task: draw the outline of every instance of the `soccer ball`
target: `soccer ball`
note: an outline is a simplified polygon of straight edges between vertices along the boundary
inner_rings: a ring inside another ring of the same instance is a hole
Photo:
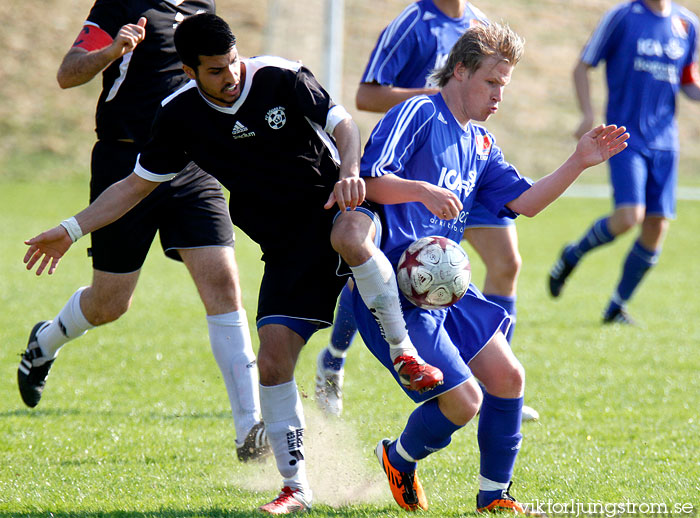
[[[397,278],[399,287],[408,300],[417,306],[424,309],[438,309],[448,307],[462,298],[467,291],[471,280],[471,269],[467,254],[459,244],[445,237],[437,236],[431,236],[417,239],[404,251],[398,263]]]

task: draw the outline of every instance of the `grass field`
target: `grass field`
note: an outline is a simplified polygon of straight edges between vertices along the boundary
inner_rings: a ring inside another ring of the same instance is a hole
[[[22,241],[82,208],[87,199],[88,156],[94,140],[93,115],[100,81],[64,92],[54,82],[58,65],[94,0],[25,2],[1,0],[0,48],[3,52],[0,86],[0,345],[0,518],[203,518],[260,516],[253,510],[279,492],[279,478],[273,462],[249,467],[236,461],[233,426],[224,385],[209,348],[203,308],[183,266],[164,258],[156,244],[144,268],[131,311],[121,319],[66,346],[53,368],[44,399],[35,410],[24,408],[16,388],[16,369],[30,329],[36,321],[53,317],[77,287],[89,284],[91,265],[85,254],[89,239],[81,239],[53,276],[39,278],[24,270]],[[609,209],[608,199],[564,198],[533,220],[520,219],[518,227],[523,258],[514,349],[528,372],[526,402],[540,411],[541,421],[524,425],[525,438],[514,476],[513,492],[520,500],[546,504],[543,509],[574,517],[590,514],[589,504],[631,504],[643,506],[631,514],[607,507],[598,516],[641,514],[695,516],[700,508],[700,324],[700,270],[694,262],[700,254],[700,201],[681,201],[659,264],[642,286],[629,310],[643,325],[637,328],[601,327],[600,313],[618,277],[621,261],[632,243],[631,235],[588,257],[574,275],[561,301],[552,301],[545,292],[546,274],[564,242],[580,235],[591,220]],[[617,0],[475,0],[492,19],[506,21],[527,39],[525,56],[515,73],[499,115],[488,122],[507,155],[526,175],[539,178],[562,160],[578,118],[570,75],[578,53],[601,15]],[[316,502],[310,516],[395,517],[406,515],[395,505],[372,452],[379,438],[397,436],[413,406],[359,341],[350,349],[345,389],[346,410],[341,420],[328,421],[317,413],[313,399],[315,358],[330,332],[318,332],[304,350],[296,375],[307,413],[307,459]],[[301,59],[321,77],[321,0],[285,3],[272,50],[265,45],[268,1],[218,0],[219,13],[232,23],[243,56],[272,51],[291,59]],[[478,460],[475,423],[456,434],[450,447],[420,463],[420,471],[432,508],[423,517],[473,516]],[[378,117],[354,110],[355,88],[378,33],[410,0],[346,0],[343,103],[352,112],[365,139]],[[700,187],[700,104],[679,101],[682,154],[679,184]],[[261,267],[258,248],[239,232],[236,250],[241,269],[246,308],[253,327]],[[598,114],[603,110],[602,70],[591,77]],[[606,169],[598,166],[581,183],[606,183]],[[472,256],[475,282],[480,286],[484,267]],[[700,14],[700,0],[680,0],[682,4]],[[560,505],[584,505],[578,516]]]
[[[89,283],[90,264],[84,254],[88,239],[79,242],[52,277],[37,278],[22,268],[23,240],[81,208],[88,194],[80,183],[47,186],[3,181],[0,185],[2,244],[0,251],[0,518],[245,517],[280,490],[274,463],[251,466],[239,464],[235,457],[232,422],[223,383],[209,349],[204,314],[191,281],[181,265],[165,259],[155,247],[144,269],[131,311],[119,321],[65,346],[53,369],[44,398],[36,410],[23,407],[16,388],[16,368],[30,328],[37,320],[53,317],[76,287]],[[562,244],[608,208],[608,200],[564,198],[535,219],[518,221],[524,265],[519,288],[519,322],[513,347],[529,373],[526,402],[540,411],[541,421],[524,425],[525,438],[514,476],[514,494],[525,502],[666,504],[669,514],[694,515],[700,505],[700,449],[699,312],[700,269],[693,263],[700,252],[697,236],[700,202],[681,202],[660,263],[641,288],[630,310],[644,325],[637,328],[601,327],[599,314],[618,275],[620,261],[631,243],[631,236],[588,257],[574,275],[561,302],[548,299],[544,286],[545,275]],[[317,500],[310,516],[404,516],[394,503],[371,451],[378,440],[399,433],[412,406],[360,342],[351,348],[347,365],[346,412],[340,421],[326,421],[316,411],[313,396],[314,357],[329,337],[327,331],[318,333],[305,348],[296,374],[308,417],[308,465]],[[458,432],[448,449],[421,462],[420,471],[432,507],[424,516],[453,517],[473,514],[478,460],[475,423]],[[254,318],[260,266],[258,249],[239,233],[237,247],[249,317]],[[483,268],[473,256],[476,283],[480,283]]]

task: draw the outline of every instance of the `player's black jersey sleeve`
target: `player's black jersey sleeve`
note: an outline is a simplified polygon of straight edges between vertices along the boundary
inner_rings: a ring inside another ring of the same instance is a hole
[[[102,72],[103,88],[98,102],[96,114],[96,130],[99,138],[108,140],[127,139],[143,144],[148,138],[154,115],[161,101],[180,86],[188,82],[174,47],[173,35],[178,23],[187,17],[202,12],[215,12],[214,0],[185,0],[180,3],[161,0],[96,0],[85,23],[97,25],[114,39],[123,25],[131,23],[136,24],[141,16],[147,19],[145,39],[130,53],[115,61]]]
[[[328,113],[335,104],[326,91],[318,81],[310,70],[302,66],[295,75],[294,82],[294,90],[302,113],[312,121],[318,124],[322,127],[326,127],[326,121]]]
[[[160,108],[157,112],[153,122],[153,129],[151,137],[139,156],[136,168],[137,174],[152,181],[166,181],[171,179],[187,165],[191,160],[187,152],[188,144],[186,137],[186,132],[182,131],[182,124],[177,110]]]

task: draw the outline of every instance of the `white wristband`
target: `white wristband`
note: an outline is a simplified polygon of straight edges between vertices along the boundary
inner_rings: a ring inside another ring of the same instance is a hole
[[[75,217],[71,217],[61,222],[60,225],[64,227],[72,241],[75,242],[83,236],[82,230]]]

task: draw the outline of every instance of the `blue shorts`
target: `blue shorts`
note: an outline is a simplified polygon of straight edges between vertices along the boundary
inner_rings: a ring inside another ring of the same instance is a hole
[[[498,217],[491,212],[479,203],[474,203],[467,218],[465,228],[500,228],[514,225],[514,219],[506,217]]]
[[[449,308],[438,310],[423,310],[411,304],[401,295],[403,310],[410,337],[422,358],[430,364],[442,370],[444,377],[444,384],[422,394],[415,391],[403,389],[414,402],[419,403],[433,398],[467,381],[472,375],[468,364],[494,336],[500,330],[505,334],[511,322],[509,315],[498,305],[487,301],[474,285],[470,285],[469,291],[462,299]],[[359,332],[368,348],[394,377],[397,383],[403,388],[394,369],[389,352],[389,345],[384,339],[375,319],[362,301],[357,289],[353,293],[353,309]]]
[[[644,152],[629,148],[623,152],[609,159],[610,178],[613,189],[613,196],[616,208],[624,206],[638,205],[645,206],[647,215],[655,215],[671,218],[675,218],[678,152],[674,151],[650,150]]]

